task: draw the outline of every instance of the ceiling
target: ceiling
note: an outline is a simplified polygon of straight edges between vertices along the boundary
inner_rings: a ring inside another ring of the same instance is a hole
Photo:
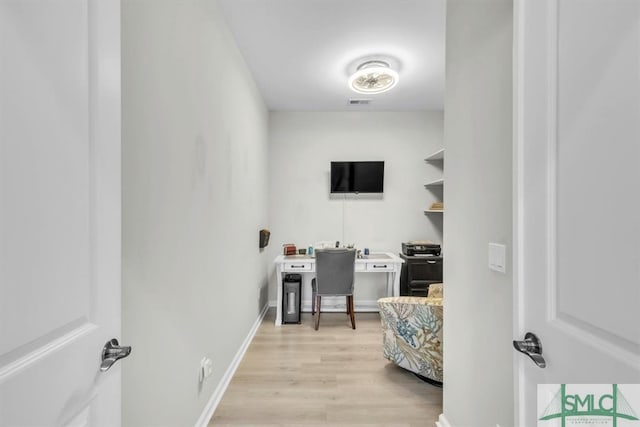
[[[239,47],[270,110],[293,111],[407,111],[443,109],[444,87],[445,23],[445,0],[218,0]],[[391,91],[374,95],[363,95],[349,90],[347,81],[350,74],[366,59],[385,59],[400,74],[399,83]],[[349,99],[371,99],[370,105],[350,105]]]

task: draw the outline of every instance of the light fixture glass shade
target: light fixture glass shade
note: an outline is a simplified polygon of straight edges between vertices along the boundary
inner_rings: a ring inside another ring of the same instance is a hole
[[[354,92],[365,94],[375,94],[384,92],[393,88],[397,83],[399,78],[398,73],[391,69],[387,63],[383,61],[369,61],[360,65],[356,71],[349,79],[349,86]]]

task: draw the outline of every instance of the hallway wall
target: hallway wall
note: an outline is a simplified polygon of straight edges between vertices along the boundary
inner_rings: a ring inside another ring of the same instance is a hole
[[[267,199],[267,166],[268,112],[215,2],[200,0],[171,1],[159,0],[123,0],[122,9],[123,280],[123,342],[133,346],[132,356],[123,364],[123,422],[129,426],[156,425],[186,426],[195,424],[239,348],[267,302],[267,254],[258,249],[258,229],[268,226]],[[213,359],[213,375],[199,384],[199,362],[204,355]]]
[[[512,301],[513,289],[511,252],[512,248],[512,42],[513,2],[509,0],[449,0],[447,5],[446,92],[444,122],[446,158],[445,176],[446,208],[444,227],[446,258],[444,265],[445,300],[444,345],[444,415],[451,427],[507,427],[513,425]],[[488,242],[504,243],[507,248],[507,273],[502,274],[488,269]]]

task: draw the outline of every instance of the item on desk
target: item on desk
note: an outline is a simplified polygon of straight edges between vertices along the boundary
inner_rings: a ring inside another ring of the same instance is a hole
[[[364,248],[364,255],[367,256],[370,254],[369,249],[370,248]]]
[[[340,243],[341,242],[337,241],[335,243],[335,248],[339,248],[340,247]]]
[[[310,245],[307,250],[307,252],[309,256],[313,256],[314,250],[313,246]]]
[[[301,255],[306,255],[307,250],[305,248],[301,248],[299,249],[298,250],[298,254]]]
[[[290,243],[285,243],[287,244],[283,244],[283,252],[285,256],[291,255],[295,255],[297,250],[296,246],[295,245]]]
[[[363,258],[362,252],[361,250],[357,250],[356,257],[359,259]]]
[[[426,256],[440,256],[441,252],[441,248],[439,244],[435,244],[431,241],[419,240],[414,241],[404,242],[402,244],[402,254],[409,256],[415,256],[419,255]]]
[[[333,241],[320,241],[313,244],[315,250],[316,249],[332,248],[335,246],[335,242]]]

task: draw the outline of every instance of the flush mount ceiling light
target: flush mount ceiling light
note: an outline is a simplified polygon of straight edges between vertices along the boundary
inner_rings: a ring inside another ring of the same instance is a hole
[[[353,73],[349,79],[349,86],[354,92],[365,94],[375,94],[384,92],[393,88],[397,83],[399,78],[398,73],[391,69],[388,63],[380,60],[373,60],[362,63],[358,66],[357,70]]]

